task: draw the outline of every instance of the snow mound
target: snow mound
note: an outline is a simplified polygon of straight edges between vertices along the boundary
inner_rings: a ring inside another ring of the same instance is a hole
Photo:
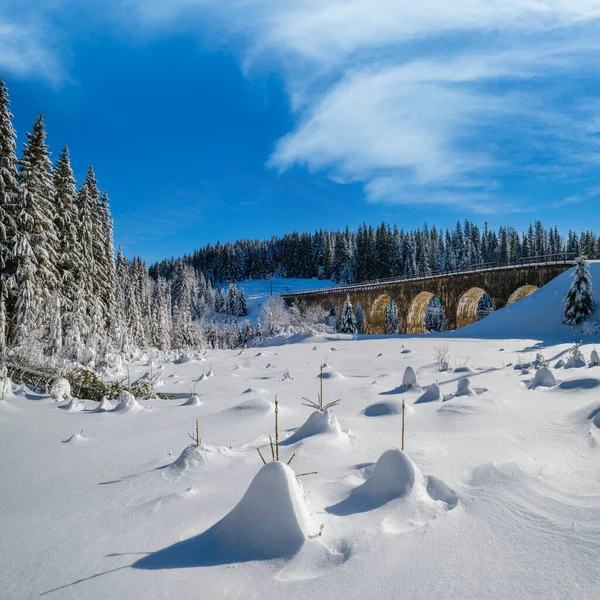
[[[419,404],[426,403],[443,400],[443,398],[438,384],[433,382],[426,390],[415,402],[415,404]]]
[[[138,413],[146,410],[138,403],[133,394],[124,390],[119,394],[118,403],[112,412],[118,412],[124,414],[134,413]]]
[[[98,412],[99,413],[104,412],[108,412],[113,410],[113,406],[111,402],[106,398],[103,398],[96,408],[95,407],[94,412]]]
[[[362,411],[365,416],[370,417],[376,417],[393,415],[400,414],[402,409],[401,403],[393,401],[384,401],[372,404],[367,407]]]
[[[588,419],[592,425],[599,429],[600,429],[600,406],[593,411],[589,414]]]
[[[60,402],[69,399],[71,395],[71,388],[70,384],[68,380],[63,378],[59,378],[52,383],[50,390],[50,395],[55,401]]]
[[[410,512],[414,514],[415,522],[435,517],[437,513],[454,508],[459,500],[456,494],[441,481],[433,477],[426,478],[408,456],[399,449],[391,449],[384,452],[377,461],[370,475],[363,484],[353,489],[345,500],[326,509],[331,514],[346,515],[373,510],[382,506],[393,500],[412,504]]]
[[[317,533],[301,488],[291,467],[283,463],[275,461],[262,466],[239,503],[222,519],[209,530],[211,538],[217,542],[220,548],[238,554],[267,559],[280,558],[296,554],[309,536]]]
[[[74,398],[70,398],[70,399],[67,403],[59,405],[58,408],[65,410],[68,412],[79,412],[85,409],[85,404],[79,400]]]
[[[398,449],[390,449],[383,453],[375,465],[368,479],[362,484],[352,490],[347,498],[338,504],[327,508],[329,513],[342,515],[357,512],[365,512],[379,507],[394,499],[409,499],[418,480],[424,484],[424,479],[417,467],[405,453]]]
[[[568,358],[566,365],[566,368],[582,368],[587,366],[584,360],[581,356],[574,354]]]
[[[590,366],[596,366],[600,365],[600,357],[597,351],[593,350],[591,353],[590,360]]]
[[[340,437],[345,435],[335,415],[328,410],[323,411],[315,410],[298,430],[288,438],[279,445],[288,446],[310,437],[317,435],[328,434]]]
[[[415,372],[412,367],[408,366],[405,370],[402,381],[402,386],[406,388],[418,387],[418,384]]]
[[[259,394],[266,393],[266,390],[261,388],[254,388],[250,387],[241,392],[244,394],[250,394],[254,393]]]
[[[342,375],[338,372],[333,370],[328,367],[326,368],[324,367],[322,374],[320,373],[316,376],[319,378],[328,379],[342,380],[346,378]]]
[[[409,349],[405,349],[401,351],[401,354],[408,354],[412,353],[412,350]]]
[[[183,451],[177,459],[169,466],[170,470],[177,472],[179,474],[193,469],[200,466],[203,466],[205,462],[204,457],[203,445],[197,446],[194,444],[189,444]]]
[[[267,400],[260,398],[254,398],[243,401],[226,410],[232,413],[244,414],[259,413],[266,413],[274,409],[273,408],[272,404]]]
[[[457,390],[454,396],[471,396],[475,393],[472,388],[470,380],[466,377],[463,377],[458,380],[457,385]]]
[[[64,443],[80,443],[87,440],[82,434],[83,433],[75,433],[68,438],[64,440],[61,441]]]
[[[474,371],[468,366],[461,366],[454,368],[453,372],[454,371],[456,373],[463,373],[472,374]]]
[[[200,406],[202,403],[200,399],[200,396],[196,394],[192,394],[181,406]]]
[[[558,388],[561,390],[574,390],[593,389],[600,386],[600,379],[590,377],[588,378],[583,378],[564,381],[559,384]]]
[[[552,372],[546,367],[541,367],[536,371],[532,387],[552,387],[557,384],[556,380]]]
[[[555,369],[562,368],[566,366],[566,362],[564,360],[560,359],[555,363],[554,367]]]

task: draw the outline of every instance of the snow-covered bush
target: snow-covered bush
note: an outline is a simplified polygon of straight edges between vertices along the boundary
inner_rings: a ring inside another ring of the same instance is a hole
[[[590,360],[590,366],[596,366],[600,365],[600,357],[595,348],[591,353]]]
[[[67,400],[71,395],[71,386],[68,380],[64,378],[60,378],[54,381],[50,389],[50,394],[52,398],[56,401],[60,401]]]
[[[440,371],[448,370],[449,359],[450,359],[449,349],[447,345],[434,346],[433,351],[434,357]]]
[[[552,387],[556,385],[556,380],[553,374],[548,367],[542,367],[536,371],[534,380],[533,385],[535,387]]]
[[[578,326],[590,316],[592,315],[595,309],[593,297],[592,282],[591,275],[588,266],[586,257],[582,256],[577,259],[577,266],[575,271],[572,276],[573,280],[569,289],[564,299],[564,304],[563,323],[573,326]]]
[[[323,309],[319,307],[306,307],[305,312],[303,314],[298,307],[287,307],[282,299],[278,297],[271,297],[263,304],[261,312],[261,322],[265,324],[269,335],[308,333],[320,332],[321,333],[333,333],[333,329],[325,323],[327,316],[327,312]]]

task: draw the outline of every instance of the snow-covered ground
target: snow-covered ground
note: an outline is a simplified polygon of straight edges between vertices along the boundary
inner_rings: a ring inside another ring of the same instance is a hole
[[[161,391],[175,393],[176,400],[124,401],[117,411],[88,401],[67,405],[16,387],[0,407],[0,598],[195,598],[462,599],[598,599],[600,591],[600,367],[554,368],[571,347],[570,331],[561,324],[555,295],[563,296],[570,282],[566,273],[538,293],[456,334],[414,337],[320,336],[285,345],[243,350],[210,352],[206,359],[164,364]],[[269,435],[274,435],[274,396],[279,398],[280,459],[292,465],[262,465],[257,446],[270,464]],[[329,414],[312,416],[301,397],[317,400],[320,364],[324,363],[324,402],[342,400]],[[527,366],[540,350],[557,382],[535,376],[535,365]],[[434,360],[434,346],[447,345],[451,370],[440,373]],[[402,401],[406,403],[405,453],[400,452]],[[402,387],[405,368],[416,371],[417,387]],[[199,401],[183,407],[195,380],[212,370],[195,385]],[[147,362],[131,365],[132,378],[148,372]],[[598,338],[585,338],[582,350],[587,360]],[[196,418],[202,446],[189,446]],[[592,276],[600,282],[600,267],[592,264]]]

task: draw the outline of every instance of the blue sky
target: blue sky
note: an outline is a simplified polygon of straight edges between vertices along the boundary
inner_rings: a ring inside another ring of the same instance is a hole
[[[45,112],[53,154],[69,144],[77,179],[82,179],[89,164],[93,164],[102,187],[109,191],[115,222],[115,238],[128,255],[140,254],[150,261],[187,252],[205,243],[351,225],[389,220],[407,229],[427,223],[445,227],[463,218],[524,227],[537,217],[562,229],[600,228],[600,88],[597,72],[600,47],[600,0],[505,0],[500,4],[482,0],[285,0],[116,0],[76,2],[64,0],[0,0],[0,72],[9,85],[20,146],[37,113]]]

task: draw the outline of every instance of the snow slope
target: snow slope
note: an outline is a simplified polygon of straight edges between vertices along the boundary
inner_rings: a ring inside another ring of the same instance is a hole
[[[487,317],[455,332],[443,334],[458,337],[474,337],[486,339],[515,338],[525,338],[541,340],[548,342],[573,339],[571,327],[562,324],[563,300],[570,285],[571,276],[575,269],[574,267],[560,275],[533,294],[513,304],[496,311]],[[600,282],[600,261],[590,261],[589,265],[592,281]],[[596,314],[600,315],[598,311],[598,302],[596,302]],[[600,298],[598,291],[595,299]]]
[[[96,404],[86,400],[83,411],[62,410],[52,398],[14,385],[12,394],[0,404],[0,598],[164,599],[169,598],[353,599],[498,600],[506,599],[597,600],[600,587],[600,366],[566,369],[552,366],[569,351],[569,335],[542,349],[557,385],[534,386],[535,368],[515,369],[516,362],[532,363],[547,333],[564,331],[544,289],[537,294],[546,327],[531,324],[532,340],[514,335],[501,311],[466,331],[489,326],[492,339],[445,337],[451,369],[439,373],[432,353],[439,336],[401,337],[318,336],[284,346],[209,352],[208,359],[215,375],[197,382],[201,405],[182,406],[208,363],[193,359],[181,364],[165,363],[162,391],[178,395],[176,400],[139,401],[142,410],[95,412]],[[317,398],[319,366],[325,361],[335,377],[323,378],[324,402],[342,400],[332,411],[345,438],[311,426],[308,437],[302,427],[312,416],[301,397]],[[279,448],[282,465],[271,467],[269,437],[274,435],[274,396],[279,395],[279,438],[290,441]],[[533,296],[511,307],[511,318],[525,327],[531,319]],[[422,389],[402,387],[403,373],[411,366]],[[444,400],[416,403],[435,382]],[[132,380],[148,372],[147,361],[130,364]],[[406,402],[405,449],[401,454],[401,403]],[[458,382],[467,375],[473,394],[456,395]],[[197,418],[202,446],[189,445]],[[549,289],[564,295],[567,278]],[[583,353],[588,360],[594,345],[584,342]],[[269,464],[264,468],[257,447]],[[316,472],[296,479],[293,474]]]

